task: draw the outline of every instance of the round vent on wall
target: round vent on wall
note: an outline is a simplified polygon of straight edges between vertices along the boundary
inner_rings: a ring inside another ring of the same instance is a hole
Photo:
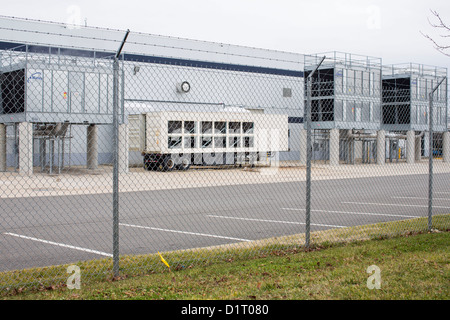
[[[177,91],[181,93],[186,93],[190,91],[190,86],[189,82],[185,81],[182,82],[178,84],[177,85]]]

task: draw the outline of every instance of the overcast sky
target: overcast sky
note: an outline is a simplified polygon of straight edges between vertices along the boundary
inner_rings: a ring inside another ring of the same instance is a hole
[[[155,0],[142,1],[128,0],[86,1],[43,0],[37,1],[22,0],[3,2],[1,15],[68,23],[80,23],[84,25],[86,20],[89,26],[136,31],[140,32],[254,47],[301,53],[313,53],[329,51],[340,51],[383,58],[383,64],[411,62],[442,66],[450,69],[450,58],[436,51],[432,43],[419,32],[427,33],[439,40],[439,31],[429,25],[428,19],[434,21],[430,9],[439,11],[443,19],[450,24],[450,0],[390,0],[386,1],[350,0],[316,0],[312,1],[296,0]]]

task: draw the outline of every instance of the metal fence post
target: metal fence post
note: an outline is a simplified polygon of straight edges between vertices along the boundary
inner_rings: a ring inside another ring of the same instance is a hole
[[[113,71],[113,274],[116,278],[119,274],[119,205],[119,196],[118,157],[118,84],[119,62],[116,56],[114,60]]]
[[[432,212],[433,204],[432,206],[433,198],[433,94],[442,83],[445,79],[445,76],[433,89],[429,94],[429,154],[429,183],[428,206],[428,231],[431,231],[432,227]]]
[[[306,113],[307,135],[306,144],[307,142],[306,176],[306,201],[305,234],[305,247],[309,250],[310,244],[310,227],[311,205],[311,163],[312,155],[311,132],[311,97],[312,93],[311,84],[313,75],[320,66],[326,57],[324,56],[319,63],[315,68],[308,76],[306,80],[307,82],[307,96]]]
[[[306,164],[306,213],[305,222],[306,226],[305,235],[305,247],[308,249],[310,246],[310,224],[311,202],[311,160],[312,156],[311,135],[311,78],[309,77],[306,79],[307,83],[307,93],[306,116],[307,131],[306,146],[307,151]]]
[[[428,231],[432,230],[432,211],[433,179],[433,100],[433,90],[429,95],[429,177],[428,210]]]
[[[117,53],[114,58],[113,67],[113,273],[114,277],[119,277],[119,254],[120,256],[119,247],[119,71],[120,73],[119,57],[130,31],[128,30]]]

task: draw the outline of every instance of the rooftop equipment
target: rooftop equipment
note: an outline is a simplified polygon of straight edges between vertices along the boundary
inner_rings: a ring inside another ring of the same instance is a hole
[[[429,122],[429,94],[433,89],[442,79],[447,77],[447,69],[441,67],[429,66],[421,64],[408,63],[402,64],[383,66],[383,75],[382,86],[383,90],[382,109],[382,128],[386,130],[408,130],[421,131],[428,130]],[[447,78],[443,83],[438,87],[433,96],[434,119],[433,123],[435,131],[447,131]]]
[[[45,123],[60,123],[83,124],[90,123],[101,124],[112,123],[112,97],[113,79],[111,58],[102,53],[90,52],[89,57],[73,56],[66,50],[56,48],[23,45],[10,50],[0,52],[0,123],[15,123],[22,122]]]
[[[309,75],[321,59],[326,56],[324,61],[312,77],[311,102],[311,113],[312,129],[355,129],[378,130],[380,126],[381,88],[381,70],[382,66],[380,58],[371,57],[339,52],[329,52],[305,56],[305,78]]]

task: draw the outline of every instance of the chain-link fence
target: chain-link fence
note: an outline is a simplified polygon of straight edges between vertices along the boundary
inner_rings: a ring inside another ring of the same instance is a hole
[[[447,70],[414,65],[383,67],[380,59],[339,53],[310,56],[297,55],[293,60],[244,54],[236,55],[249,63],[242,64],[128,54],[126,42],[123,51],[117,54],[26,45],[1,52],[0,173],[1,220],[0,237],[0,286],[3,293],[30,287],[65,285],[76,269],[84,282],[123,276],[145,274],[166,269],[159,254],[163,255],[172,271],[229,259],[246,258],[286,248],[311,248],[323,243],[369,239],[431,229],[448,229],[450,204],[450,138],[447,126]],[[154,46],[131,34],[129,42],[143,44],[150,53]],[[206,49],[187,46],[176,48],[204,56]]]

